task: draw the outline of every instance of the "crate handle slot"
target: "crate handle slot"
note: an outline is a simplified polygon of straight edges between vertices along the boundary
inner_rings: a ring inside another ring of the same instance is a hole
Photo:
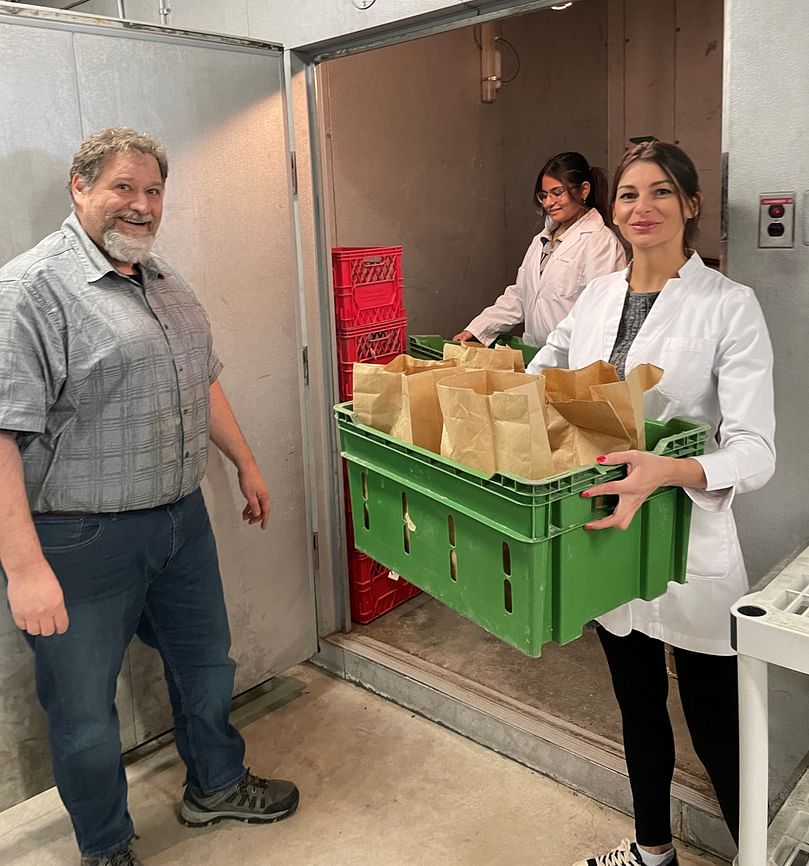
[[[407,494],[403,491],[401,495],[402,505],[403,531],[403,547],[406,554],[410,554],[410,536],[411,528],[415,528],[409,516],[408,511]]]
[[[370,530],[370,517],[368,505],[368,489],[367,474],[365,471],[361,471],[360,475],[361,481],[361,494],[363,501],[363,525],[366,530]]]
[[[510,579],[504,579],[504,601],[505,609],[510,615],[513,611],[512,585]]]
[[[373,265],[379,264],[383,262],[384,257],[380,255],[370,256],[366,257],[362,260],[364,264]]]
[[[511,562],[510,549],[508,543],[503,542],[502,547],[503,565],[503,569],[505,574],[510,576],[512,572],[511,571]]]
[[[592,508],[592,515],[609,516],[614,510],[618,503],[618,496],[614,495],[599,495],[591,498]]]
[[[457,551],[453,549],[450,552],[450,577],[453,582],[457,582]]]
[[[448,535],[449,543],[452,548],[456,548],[456,534],[454,517],[450,513],[448,516]]]

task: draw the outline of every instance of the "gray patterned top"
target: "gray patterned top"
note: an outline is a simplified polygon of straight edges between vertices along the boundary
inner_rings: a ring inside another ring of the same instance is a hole
[[[609,361],[616,369],[618,375],[621,379],[625,379],[625,364],[629,350],[643,323],[648,315],[660,292],[633,292],[628,289],[616,340]]]
[[[0,429],[18,432],[29,502],[33,511],[110,512],[148,508],[171,502],[197,489],[206,468],[210,406],[208,389],[223,368],[213,348],[208,318],[187,283],[156,257],[141,267],[143,286],[117,272],[86,234],[73,213],[57,231],[0,269]]]

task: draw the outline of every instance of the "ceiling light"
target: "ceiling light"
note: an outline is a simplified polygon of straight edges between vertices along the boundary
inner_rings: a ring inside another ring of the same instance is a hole
[[[567,9],[573,5],[573,0],[569,0],[566,2],[551,6],[551,9],[555,11],[563,11]]]

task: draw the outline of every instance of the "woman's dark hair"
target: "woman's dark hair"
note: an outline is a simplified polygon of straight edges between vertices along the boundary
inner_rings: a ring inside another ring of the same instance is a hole
[[[567,189],[576,202],[588,208],[595,207],[609,226],[611,222],[608,201],[608,186],[606,176],[602,170],[591,166],[583,155],[577,152],[562,152],[550,158],[540,170],[535,183],[534,196],[535,203],[541,190],[542,180],[546,175],[558,179]],[[591,187],[586,199],[574,192],[579,189],[584,182],[588,182]]]
[[[702,198],[697,170],[689,156],[680,148],[675,145],[656,140],[636,144],[626,151],[614,174],[610,204],[612,208],[617,197],[618,186],[625,171],[634,163],[641,160],[656,163],[679,193],[681,212],[685,218],[685,204],[694,208],[695,216],[685,220],[684,245],[686,249],[691,248],[698,232],[697,224],[699,220]]]

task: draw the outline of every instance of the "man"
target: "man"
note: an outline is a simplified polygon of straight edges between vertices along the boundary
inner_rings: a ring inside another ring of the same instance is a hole
[[[228,721],[235,665],[229,657],[230,639],[215,544],[199,485],[205,470],[208,438],[235,464],[246,505],[242,518],[266,529],[270,509],[268,490],[217,378],[222,366],[213,349],[207,317],[186,282],[149,252],[161,220],[168,161],[158,142],[127,128],[112,128],[86,137],[73,159],[69,184],[74,210],[57,231],[0,269],[0,563],[6,576],[11,614],[34,651],[38,696],[46,712],[55,780],[73,823],[84,866],[137,866],[114,700],[123,654],[134,633],[161,652],[176,726],[176,745],[188,771],[179,817],[190,826],[203,826],[226,818],[269,823],[294,813],[299,793],[291,782],[259,779],[243,768],[244,741]]]

